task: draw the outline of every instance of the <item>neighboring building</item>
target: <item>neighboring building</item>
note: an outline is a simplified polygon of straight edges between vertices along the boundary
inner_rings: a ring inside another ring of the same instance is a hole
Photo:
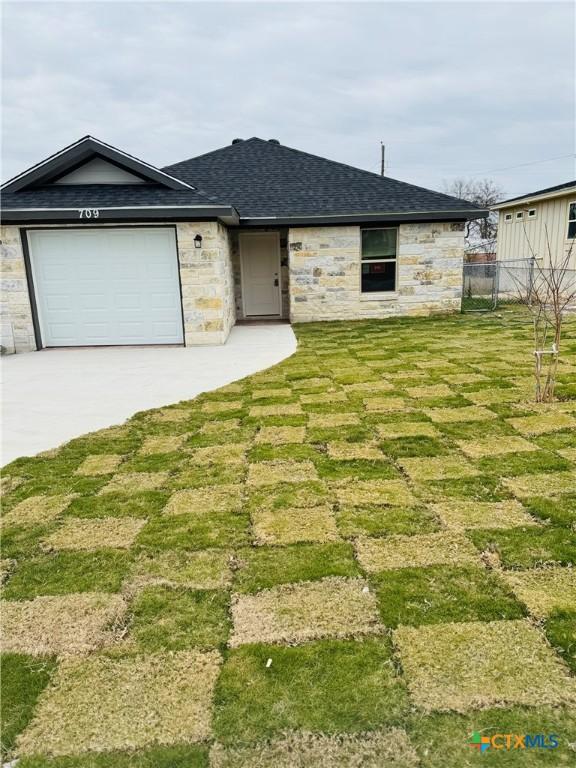
[[[474,204],[282,146],[277,140],[234,140],[231,145],[160,170],[89,136],[85,137],[6,183],[2,189],[3,343],[19,352],[57,346],[224,343],[232,326],[240,319],[288,319],[295,322],[416,315],[460,310],[465,221],[487,215]]]
[[[571,267],[576,269],[576,181],[572,181],[498,203],[492,208],[499,212],[499,220],[497,242],[497,257],[499,261],[528,258],[534,255],[546,265],[550,260],[548,244],[555,260],[572,248]]]

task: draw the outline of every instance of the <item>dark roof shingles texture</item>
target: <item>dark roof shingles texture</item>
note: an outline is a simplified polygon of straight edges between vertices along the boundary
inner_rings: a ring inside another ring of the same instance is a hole
[[[257,138],[252,138],[197,157],[165,167],[164,171],[191,184],[207,193],[230,203],[239,211],[241,218],[315,216],[336,214],[395,213],[476,210],[475,204],[409,184]]]

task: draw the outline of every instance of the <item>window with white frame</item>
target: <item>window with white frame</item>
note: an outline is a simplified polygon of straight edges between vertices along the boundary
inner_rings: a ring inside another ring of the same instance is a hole
[[[569,205],[568,228],[568,238],[572,239],[576,238],[576,202],[571,202]]]
[[[523,211],[519,211],[517,212],[515,217],[517,221],[518,221],[522,220],[524,216],[524,212]]]
[[[511,213],[506,213],[504,217],[505,222],[511,222],[513,219],[513,217]]]
[[[537,210],[534,208],[528,210],[528,218],[535,218],[537,214]]]
[[[398,232],[397,228],[376,228],[372,229],[362,229],[361,234],[361,293],[388,292],[394,292],[396,288],[397,254],[397,238]]]

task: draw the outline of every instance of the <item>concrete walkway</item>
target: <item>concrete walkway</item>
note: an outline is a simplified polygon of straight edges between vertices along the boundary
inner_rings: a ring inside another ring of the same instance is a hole
[[[271,366],[291,355],[296,350],[296,339],[289,324],[234,326],[226,344],[222,346],[179,348],[146,347],[51,350],[11,356],[2,358],[2,466],[23,455],[29,456],[57,446],[77,436],[122,422],[138,411],[162,406],[190,398]]]

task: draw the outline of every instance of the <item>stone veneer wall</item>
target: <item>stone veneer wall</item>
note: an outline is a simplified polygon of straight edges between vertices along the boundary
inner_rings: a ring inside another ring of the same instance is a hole
[[[464,227],[460,222],[442,223],[407,223],[399,226],[398,247],[398,290],[392,294],[362,294],[360,290],[360,226],[344,226],[294,228],[289,230],[290,278],[290,319],[294,322],[307,322],[325,320],[380,318],[391,316],[418,315],[459,311],[461,302],[462,268],[464,248]]]
[[[227,228],[217,222],[191,223],[177,224],[177,230],[183,305],[185,339],[187,345],[210,344],[219,344],[225,342],[236,319],[234,300],[234,280],[232,266],[230,237]],[[194,238],[196,234],[202,235],[202,247],[199,249],[194,247]]]
[[[229,234],[227,228],[217,222],[192,222],[176,224],[182,293],[185,341],[187,345],[224,343],[235,321],[234,290]],[[32,317],[19,226],[0,227],[1,250],[0,309],[1,343],[7,352],[28,352],[36,349]],[[195,248],[193,239],[196,234],[202,235],[202,249]],[[56,225],[61,229],[67,225]],[[109,225],[113,227],[131,225]]]
[[[0,234],[0,343],[7,353],[32,351],[36,349],[31,307],[29,298],[25,267],[20,235],[18,226],[1,226]]]

